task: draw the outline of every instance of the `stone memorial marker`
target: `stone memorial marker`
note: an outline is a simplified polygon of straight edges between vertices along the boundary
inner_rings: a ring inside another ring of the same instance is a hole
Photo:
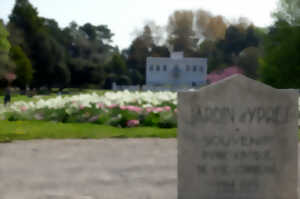
[[[179,119],[178,152],[178,199],[297,199],[297,146],[298,140],[297,131],[298,92],[292,89],[284,90],[276,89],[241,75],[236,75],[219,82],[202,88],[195,92],[180,92],[178,98]]]

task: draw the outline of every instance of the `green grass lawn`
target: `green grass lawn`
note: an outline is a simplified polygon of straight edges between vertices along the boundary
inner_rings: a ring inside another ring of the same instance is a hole
[[[32,101],[34,102],[39,100],[40,99],[44,99],[44,100],[57,97],[57,95],[56,94],[46,95],[39,95],[39,97],[38,98],[34,97],[29,97],[25,95],[23,95],[13,94],[11,97],[11,103],[13,103],[19,101],[23,101],[28,102]],[[4,102],[4,96],[0,96],[0,104],[3,104]]]
[[[92,139],[115,138],[177,138],[177,128],[169,129],[165,129],[149,127],[127,128],[118,128],[110,126],[93,124],[85,123],[75,123],[70,124],[50,122],[38,121],[19,121],[15,122],[3,121],[0,120],[0,142],[10,142],[14,140],[21,140],[44,139]],[[300,128],[299,130],[299,139],[300,137]]]
[[[34,98],[30,98],[26,96],[22,95],[12,95],[11,97],[11,101],[12,103],[18,101],[26,101],[26,102],[34,100],[32,99]],[[4,101],[4,96],[0,96],[0,103],[2,103],[3,105]]]
[[[15,140],[47,139],[90,139],[113,138],[151,138],[155,137],[160,138],[175,138],[177,135],[177,129],[164,129],[148,127],[128,128],[118,128],[104,125],[100,125],[84,123],[79,124],[77,123],[73,124],[57,123],[53,122],[33,121],[20,121],[14,122],[4,121],[0,121],[0,142],[9,142]]]
[[[53,94],[43,95],[35,95],[39,97],[38,98],[34,97],[29,97],[25,95],[13,94],[12,93],[11,99],[11,103],[19,101],[23,101],[28,102],[32,101],[34,102],[40,100],[38,99],[42,99],[46,100],[52,98],[58,97],[59,96],[55,93],[51,93]],[[64,97],[65,96],[69,96],[81,94],[90,94],[95,93],[99,95],[103,95],[103,94],[108,91],[102,90],[98,90],[86,89],[82,90],[76,89],[65,89],[65,92],[69,92],[70,94],[61,95]],[[0,104],[3,104],[4,102],[4,95],[0,95]]]

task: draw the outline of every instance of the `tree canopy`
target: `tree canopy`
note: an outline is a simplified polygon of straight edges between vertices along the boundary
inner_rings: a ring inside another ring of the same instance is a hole
[[[17,46],[13,46],[10,51],[10,56],[11,58],[14,62],[16,66],[16,68],[15,70],[17,78],[15,84],[21,88],[24,89],[30,84],[33,78],[33,70],[32,65],[29,59],[23,51],[21,47]]]
[[[277,87],[285,87],[298,86],[296,75],[299,69],[296,53],[298,49],[299,0],[280,0],[279,9],[273,14],[277,22],[270,28],[259,28],[255,26],[247,19],[242,17],[235,21],[231,21],[220,15],[215,15],[203,9],[193,10],[176,10],[169,16],[168,23],[164,26],[158,25],[153,21],[149,21],[140,29],[128,48],[120,52],[118,47],[112,45],[114,34],[106,24],[93,24],[88,22],[84,24],[70,23],[67,27],[61,28],[55,20],[40,16],[37,9],[33,7],[29,0],[16,0],[15,4],[6,26],[0,21],[0,75],[9,72],[15,72],[18,76],[15,82],[16,86],[23,88],[27,86],[39,88],[44,86],[49,88],[56,87],[62,89],[66,87],[76,87],[111,88],[112,82],[120,84],[145,84],[147,57],[169,57],[171,51],[183,51],[186,57],[203,57],[208,58],[208,72],[221,69],[235,65],[242,69],[247,76],[256,79],[260,77],[263,81]],[[290,79],[282,78],[283,74]]]
[[[191,11],[185,10],[181,10],[183,11],[176,11],[169,17],[168,28],[169,33],[168,40],[169,43],[172,47],[174,51],[183,51],[187,52],[191,51],[195,48],[196,40],[195,34],[193,26],[194,22],[194,13]]]
[[[8,38],[9,34],[4,25],[2,21],[0,19],[0,79],[2,79],[6,73],[10,72],[13,70],[13,66],[14,66],[10,59],[9,54],[9,53],[11,46],[9,40],[8,42]]]
[[[299,57],[300,43],[300,27],[295,27],[291,26],[288,22],[284,21],[277,21],[276,23],[270,31],[265,41],[264,46],[264,55],[261,60],[261,64],[260,69],[261,78],[264,82],[277,88],[300,88],[300,61]]]
[[[270,29],[269,33],[265,39],[264,46],[264,55],[260,62],[260,73],[262,81],[275,87],[280,88],[300,88],[300,59],[298,55],[300,48],[300,27],[298,23],[300,19],[299,11],[300,11],[300,0],[281,0],[279,5],[278,11],[274,15],[276,18],[276,22]]]

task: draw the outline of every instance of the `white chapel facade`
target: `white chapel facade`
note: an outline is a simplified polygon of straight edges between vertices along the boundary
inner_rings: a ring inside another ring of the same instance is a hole
[[[182,52],[173,52],[170,57],[147,57],[146,74],[146,84],[150,86],[188,86],[186,87],[200,86],[206,83],[207,71],[207,58],[185,58]]]

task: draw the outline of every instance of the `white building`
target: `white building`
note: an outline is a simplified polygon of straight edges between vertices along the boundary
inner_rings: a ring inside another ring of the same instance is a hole
[[[146,82],[147,86],[185,86],[189,87],[202,85],[206,83],[207,69],[207,58],[184,58],[183,52],[173,52],[170,58],[154,57],[147,57],[146,76]]]

